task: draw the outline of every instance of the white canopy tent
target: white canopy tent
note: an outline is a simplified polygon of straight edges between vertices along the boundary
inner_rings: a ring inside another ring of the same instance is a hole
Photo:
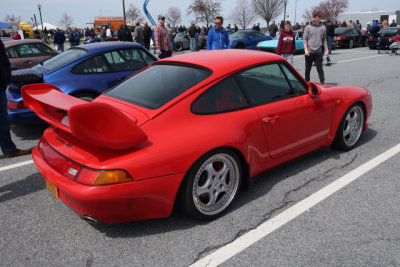
[[[43,29],[46,28],[48,29],[46,30],[52,30],[50,29],[56,30],[57,26],[56,26],[49,23],[45,22],[43,24]],[[40,25],[36,26],[38,27],[33,27],[34,31],[35,30],[37,29],[42,30],[42,26]]]

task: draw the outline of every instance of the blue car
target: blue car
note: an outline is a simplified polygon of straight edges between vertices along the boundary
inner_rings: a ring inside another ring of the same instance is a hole
[[[280,33],[278,33],[276,37],[272,40],[261,42],[257,44],[257,50],[276,53],[278,44],[279,38]],[[296,33],[295,40],[296,53],[299,53],[304,52],[303,37],[303,31],[301,30],[299,30],[294,33]]]
[[[7,87],[8,111],[8,116],[11,124],[27,124],[40,123],[41,121],[33,112],[25,107],[21,95],[21,86],[34,83],[48,83],[56,86],[65,93],[87,101],[91,101],[103,92],[127,77],[157,60],[150,52],[140,45],[132,42],[101,42],[74,47],[63,53],[53,58],[43,62],[29,69],[19,70],[12,71],[12,83]]]
[[[257,43],[268,40],[272,40],[272,37],[266,35],[258,31],[250,30],[241,30],[229,35],[230,47],[230,48],[247,49],[256,49]]]

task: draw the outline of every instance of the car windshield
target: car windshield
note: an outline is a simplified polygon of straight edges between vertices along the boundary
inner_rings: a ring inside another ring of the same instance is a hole
[[[247,32],[243,32],[244,31],[240,32],[236,32],[231,35],[230,38],[245,38],[247,36]]]
[[[395,33],[400,30],[397,28],[386,28],[381,30],[380,29],[379,34],[390,34]]]
[[[211,71],[184,65],[164,65],[155,65],[137,74],[106,92],[105,95],[131,103],[140,106],[151,109],[157,109],[195,85],[208,77],[211,73]]]
[[[88,53],[88,51],[84,49],[71,49],[67,51],[62,53],[51,59],[44,61],[46,62],[41,63],[41,67],[45,68],[47,70],[53,70],[65,64],[66,63],[71,61]]]
[[[336,28],[334,31],[335,34],[343,34],[348,32],[349,30],[349,28],[342,27],[344,28]]]

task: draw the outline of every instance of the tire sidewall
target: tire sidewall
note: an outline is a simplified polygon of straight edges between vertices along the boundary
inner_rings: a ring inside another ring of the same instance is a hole
[[[212,220],[219,217],[225,213],[229,208],[234,201],[240,189],[243,178],[243,167],[237,153],[230,149],[226,148],[221,148],[209,152],[205,154],[196,161],[189,170],[186,174],[184,180],[181,185],[178,199],[179,203],[178,204],[188,216],[199,219],[204,220]],[[238,167],[239,177],[239,181],[238,186],[231,201],[222,211],[217,214],[211,215],[207,215],[199,211],[194,202],[193,195],[193,185],[198,171],[205,161],[217,154],[226,154],[232,157],[236,163]]]

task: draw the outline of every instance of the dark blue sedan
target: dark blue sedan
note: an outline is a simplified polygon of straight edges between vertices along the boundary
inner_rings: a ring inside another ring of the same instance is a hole
[[[256,49],[258,41],[259,42],[268,40],[272,40],[272,37],[266,35],[258,31],[250,30],[241,30],[236,32],[229,36],[230,44],[230,48],[249,49]]]
[[[89,101],[92,100],[107,89],[113,86],[122,80],[157,60],[152,54],[140,45],[132,42],[104,42],[90,44],[74,47],[67,51],[55,57],[33,67],[29,69],[12,71],[12,83],[7,87],[8,111],[9,119],[11,124],[30,124],[40,122],[40,119],[30,110],[25,107],[21,95],[21,86],[34,83],[48,83],[56,86],[67,94]]]

